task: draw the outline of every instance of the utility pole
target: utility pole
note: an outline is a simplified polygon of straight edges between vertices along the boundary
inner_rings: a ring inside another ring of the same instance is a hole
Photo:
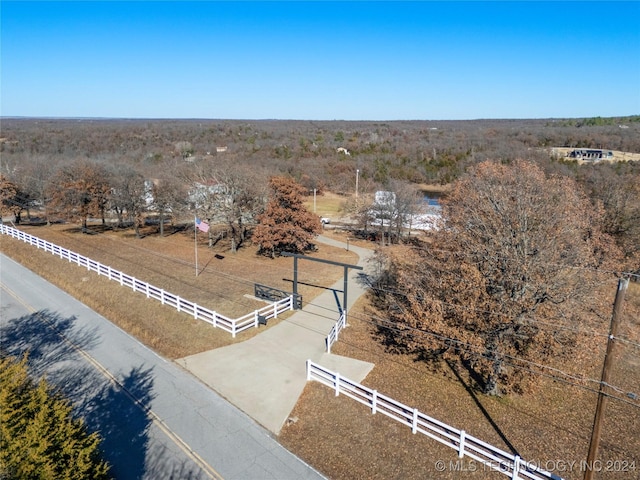
[[[599,391],[590,444],[585,471],[584,480],[593,480],[594,464],[596,459],[600,441],[600,432],[607,398],[606,391],[609,387],[608,384],[613,361],[613,350],[618,329],[621,319],[622,306],[624,298],[629,282],[629,278],[620,278],[618,284],[618,288],[616,294],[605,356],[600,384]]]
[[[198,232],[197,223],[197,217],[194,216],[194,242],[195,262],[195,275],[197,278],[198,274],[198,258],[197,239],[197,230]]]

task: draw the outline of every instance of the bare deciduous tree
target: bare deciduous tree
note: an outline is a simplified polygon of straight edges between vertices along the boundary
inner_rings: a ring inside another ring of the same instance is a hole
[[[586,186],[594,203],[601,202],[606,214],[603,219],[603,227],[604,231],[614,237],[618,246],[622,249],[625,259],[625,268],[637,272],[640,268],[640,170],[634,165],[616,165],[615,169],[611,166],[606,164],[584,166],[579,176]]]
[[[574,341],[571,330],[544,326],[538,321],[551,318],[560,323],[581,321],[580,314],[593,298],[596,271],[617,251],[611,239],[599,231],[601,211],[594,209],[573,180],[565,177],[549,177],[535,164],[519,161],[510,166],[489,162],[481,163],[455,184],[443,207],[444,228],[432,233],[427,244],[420,248],[408,248],[390,257],[389,269],[379,285],[380,295],[398,329],[405,332],[393,339],[406,347],[422,349],[427,354],[460,361],[478,377],[485,393],[495,394],[522,389],[528,379],[523,370],[514,368],[512,359],[517,358],[539,362],[554,356],[571,354]],[[424,336],[414,334],[416,330],[426,332]]]
[[[183,183],[178,180],[174,177],[166,174],[162,174],[157,178],[151,179],[151,202],[150,209],[158,215],[160,237],[164,235],[164,223],[168,215],[178,213],[184,209],[187,202],[186,188]]]
[[[130,166],[125,164],[121,164],[112,167],[111,176],[111,183],[110,206],[117,214],[119,226],[123,226],[125,216],[133,222],[136,237],[140,239],[140,227],[144,225],[144,215],[147,210],[147,193],[144,176]]]
[[[111,187],[108,182],[109,177],[105,168],[100,164],[84,160],[80,160],[60,168],[52,179],[48,187],[49,205],[53,210],[69,219],[81,219],[82,227],[86,232],[88,216],[92,215],[101,217],[103,224],[105,223],[104,214],[111,191]]]
[[[15,221],[18,225],[20,223],[22,211],[28,208],[29,200],[28,196],[25,191],[21,189],[19,185],[11,181],[4,175],[0,174],[0,215],[10,214],[14,215]]]

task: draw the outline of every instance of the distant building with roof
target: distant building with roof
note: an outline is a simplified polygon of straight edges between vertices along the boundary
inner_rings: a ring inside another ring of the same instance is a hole
[[[613,159],[613,152],[609,150],[595,149],[573,149],[568,155],[569,158],[580,160],[588,162],[597,162],[603,160],[609,160]]]

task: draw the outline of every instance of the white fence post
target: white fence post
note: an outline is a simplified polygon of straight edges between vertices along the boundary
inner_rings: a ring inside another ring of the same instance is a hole
[[[413,409],[412,428],[412,433],[415,434],[417,433],[417,429],[418,413],[418,409],[416,408]]]
[[[464,456],[465,440],[465,435],[466,435],[464,430],[460,430],[460,438],[459,447],[458,458],[462,458]]]
[[[515,454],[514,459],[513,469],[512,476],[512,480],[518,480],[519,478],[520,464],[520,456]]]
[[[75,254],[75,260],[79,266],[83,266],[89,271],[94,271],[99,275],[103,275],[125,287],[128,281],[132,282],[131,287],[134,292],[138,291],[146,294],[146,298],[153,298],[159,300],[162,305],[172,304],[176,301],[175,307],[178,312],[188,313],[188,307],[183,307],[181,298],[147,283],[124,274],[120,271],[114,269],[108,265],[104,265],[91,259],[42,239],[25,233],[17,229],[0,224],[0,233],[9,235],[49,252],[53,255],[73,261],[71,256]],[[195,319],[201,319],[213,324],[213,328],[222,328],[228,332],[228,323],[231,323],[231,335],[235,338],[239,330],[236,320],[228,319],[222,315],[220,319],[215,311],[210,322],[208,315],[198,312],[198,305],[193,304],[194,309],[191,313]],[[290,294],[287,298],[273,304],[273,318],[277,318],[281,311],[294,310],[301,298]],[[347,327],[345,310],[342,315],[326,339],[327,343],[327,353],[331,353],[331,347],[338,339],[340,329]],[[260,324],[260,312],[256,310],[254,320],[256,327]],[[339,395],[340,385],[340,379],[338,375],[336,385],[336,395]],[[374,404],[374,411],[378,408]]]
[[[373,390],[372,395],[372,414],[374,414],[375,416],[377,409],[377,396],[378,394],[377,390]]]
[[[336,397],[339,396],[339,389],[340,379],[340,375],[341,374],[337,373],[335,375],[335,395]]]
[[[307,382],[311,380],[311,361],[312,360],[308,359],[306,361],[306,378]]]

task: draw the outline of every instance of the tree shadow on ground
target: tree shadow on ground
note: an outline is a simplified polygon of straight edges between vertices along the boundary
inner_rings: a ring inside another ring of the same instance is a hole
[[[505,444],[512,454],[516,455],[520,455],[517,449],[509,440],[498,424],[494,420],[489,412],[485,408],[472,385],[471,385],[461,376],[457,366],[452,361],[445,361],[445,362],[458,381],[465,389],[479,410]],[[464,364],[472,378],[476,376],[476,374],[471,367],[466,364]],[[476,383],[481,379],[475,379]]]
[[[29,371],[31,375],[37,378],[46,377],[47,381],[60,393],[68,398],[77,398],[87,391],[85,376],[90,375],[93,368],[88,365],[75,362],[78,350],[87,351],[96,346],[98,342],[95,330],[73,328],[76,320],[75,316],[65,317],[47,310],[43,310],[9,321],[2,327],[2,348],[5,353],[19,358],[27,353]],[[73,369],[69,368],[72,361],[75,365]]]
[[[174,454],[164,447],[155,449],[147,458],[147,468],[145,478],[154,480],[158,479],[169,480],[198,480],[211,478],[198,469],[194,467],[193,463],[187,460],[180,462],[173,462]]]
[[[512,453],[518,455],[518,451],[482,403],[479,393],[483,384],[483,378],[475,372],[469,363],[458,364],[442,358],[446,348],[438,350],[431,350],[418,346],[408,344],[401,330],[391,324],[387,325],[377,325],[374,334],[374,338],[385,347],[388,353],[413,356],[414,361],[427,365],[431,372],[440,372],[445,365],[453,376],[457,382],[461,384],[480,412]],[[464,379],[459,368],[466,369],[468,380]]]
[[[362,272],[358,272],[356,278],[356,282],[360,285],[368,289],[368,288],[372,288],[375,282],[375,278],[373,275]]]
[[[149,414],[152,401],[154,397],[152,368],[134,367],[128,373],[114,377],[87,355],[100,343],[95,330],[77,327],[75,317],[64,317],[47,309],[3,322],[0,326],[1,347],[4,354],[19,357],[27,354],[30,374],[36,378],[45,377],[52,388],[72,402],[74,415],[83,418],[89,431],[99,433],[103,440],[101,446],[104,458],[111,466],[111,475],[118,479],[169,478],[197,478],[199,469],[178,460],[173,456],[165,457],[157,452],[166,448],[156,442],[151,449],[149,432],[152,422]]]

